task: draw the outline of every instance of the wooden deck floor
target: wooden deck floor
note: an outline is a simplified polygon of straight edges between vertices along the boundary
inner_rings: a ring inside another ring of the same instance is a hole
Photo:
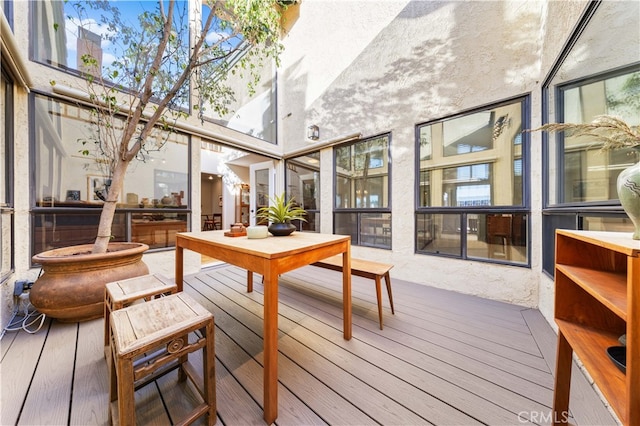
[[[345,341],[342,336],[341,279],[339,273],[309,266],[280,277],[279,358],[279,425],[305,425],[318,424],[351,425],[380,424],[495,425],[550,424],[556,335],[538,311],[395,280],[393,286],[396,314],[392,316],[385,294],[385,329],[379,331],[373,281],[353,276],[353,340]],[[101,425],[107,422],[108,379],[103,353],[102,319],[78,324],[63,324],[50,320],[39,333],[8,332],[1,341],[1,424],[42,425],[46,424]],[[214,313],[216,328],[216,367],[218,424],[233,425],[262,424],[262,286],[256,278],[253,293],[245,293],[246,271],[225,264],[186,278],[185,290]],[[138,424],[168,424],[195,403],[195,393],[189,385],[178,383],[174,372],[136,392]],[[571,406],[574,425],[613,425],[617,424],[579,369],[574,368]]]

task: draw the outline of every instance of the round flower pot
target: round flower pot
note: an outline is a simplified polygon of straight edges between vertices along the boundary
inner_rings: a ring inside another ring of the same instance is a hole
[[[142,260],[142,255],[149,247],[144,243],[110,243],[107,253],[95,254],[91,253],[92,245],[80,245],[55,249],[40,253],[33,257],[33,261],[41,265],[44,273],[35,281],[30,293],[30,301],[37,310],[62,322],[76,322],[85,321],[101,317],[104,313],[105,284],[117,280],[148,274],[148,267]]]
[[[275,236],[287,236],[294,232],[296,228],[293,224],[289,223],[273,223],[268,227],[268,231]]]

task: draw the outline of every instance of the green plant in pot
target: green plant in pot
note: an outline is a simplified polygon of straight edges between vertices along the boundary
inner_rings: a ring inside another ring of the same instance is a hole
[[[279,196],[270,197],[270,205],[259,209],[255,217],[269,223],[268,229],[271,234],[275,236],[284,236],[289,235],[297,228],[290,222],[293,220],[300,220],[306,222],[306,217],[307,212],[296,204],[293,197],[286,201],[284,192]]]
[[[137,2],[143,10],[136,16],[126,13],[118,2],[70,0],[63,2],[52,2],[63,19],[53,23],[57,45],[65,46],[68,31],[77,31],[78,43],[87,43],[77,58],[79,77],[61,77],[61,81],[51,81],[52,89],[74,97],[87,109],[88,137],[79,139],[79,152],[94,162],[90,167],[101,167],[111,183],[99,196],[103,200],[96,236],[92,245],[69,247],[66,251],[52,250],[34,256],[34,262],[42,265],[44,272],[34,285],[31,295],[33,306],[55,318],[61,311],[69,321],[80,321],[101,315],[105,283],[123,278],[90,278],[90,284],[75,284],[69,288],[58,288],[47,282],[57,276],[62,285],[69,281],[69,271],[50,272],[48,264],[68,262],[70,257],[89,256],[101,259],[129,242],[116,245],[112,242],[114,218],[130,165],[148,159],[150,152],[162,150],[179,121],[199,121],[204,126],[204,110],[213,111],[223,118],[234,100],[234,87],[243,84],[252,94],[260,78],[261,69],[277,60],[282,48],[280,41],[282,7],[275,4],[273,0],[202,0],[202,21],[194,22],[189,9],[191,2],[179,2],[175,0],[157,0],[153,2]],[[68,307],[69,294],[90,294],[90,298],[72,302],[74,306]],[[114,57],[113,61],[103,61],[103,46],[113,46],[114,51],[105,56]],[[75,314],[76,308],[92,305],[91,312]],[[84,264],[75,268],[79,274],[94,268]],[[146,265],[134,273],[140,275],[148,271]],[[86,291],[85,286],[96,286],[95,291]],[[90,34],[89,38],[80,38],[81,33]],[[106,269],[123,270],[119,265]],[[98,38],[95,46],[87,41]],[[153,176],[145,184],[153,185]]]
[[[530,131],[564,132],[568,136],[590,138],[597,147],[602,151],[633,148],[637,149],[640,145],[640,125],[630,125],[620,118],[609,115],[597,115],[590,123],[550,123]],[[617,178],[617,193],[623,208],[633,223],[635,228],[632,239],[640,240],[640,161],[635,164],[623,170]]]

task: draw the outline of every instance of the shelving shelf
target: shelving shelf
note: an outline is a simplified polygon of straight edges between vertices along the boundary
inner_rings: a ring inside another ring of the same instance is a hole
[[[640,319],[640,241],[631,239],[631,234],[606,232],[557,230],[556,235],[555,302],[555,320],[559,328],[553,415],[554,424],[565,424],[568,418],[571,377],[572,353],[576,354],[622,423],[626,425],[640,425],[640,331],[638,327]],[[618,338],[627,333],[627,355],[626,374],[617,368],[607,355],[607,347],[620,345]]]

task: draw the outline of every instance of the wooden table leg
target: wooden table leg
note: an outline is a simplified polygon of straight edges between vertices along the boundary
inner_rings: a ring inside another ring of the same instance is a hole
[[[352,336],[352,308],[351,285],[351,266],[350,245],[348,245],[346,250],[343,254],[343,269],[342,267],[343,275],[343,318],[344,340],[350,340]]]
[[[554,393],[552,414],[553,418],[552,420],[554,425],[569,424],[569,406],[572,364],[572,349],[562,332],[558,332],[558,346],[557,351]]]
[[[264,420],[269,424],[274,423],[277,417],[278,405],[278,376],[277,372],[278,356],[278,272],[272,268],[270,266],[264,275],[265,279],[264,284],[264,385]]]
[[[183,276],[184,270],[183,259],[184,255],[183,251],[184,251],[183,247],[178,245],[178,239],[176,239],[175,260],[175,281],[177,285],[177,291],[179,292],[183,291]]]
[[[252,292],[253,290],[253,272],[249,270],[247,270],[247,292]]]

